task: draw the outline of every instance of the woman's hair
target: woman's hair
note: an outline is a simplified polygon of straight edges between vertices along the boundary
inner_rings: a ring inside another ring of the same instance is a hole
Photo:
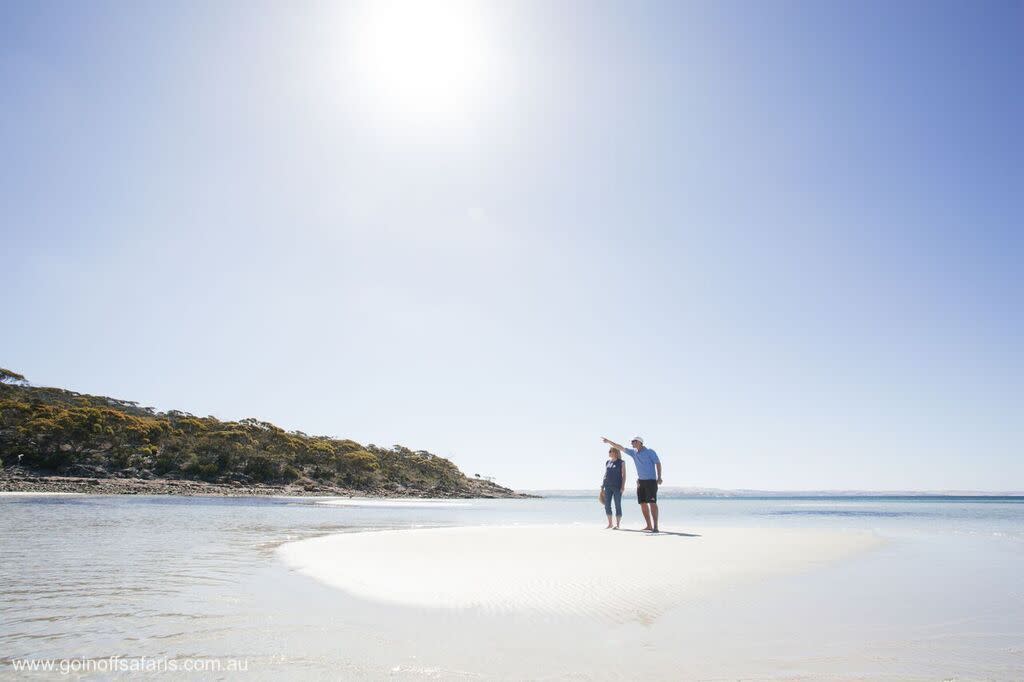
[[[609,455],[614,455],[616,459],[621,459],[621,453],[618,448],[614,447],[612,447],[609,451]]]

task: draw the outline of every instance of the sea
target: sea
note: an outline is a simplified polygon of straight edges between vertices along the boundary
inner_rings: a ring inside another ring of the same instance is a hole
[[[327,534],[453,526],[571,524],[604,525],[604,513],[595,496],[502,500],[408,500],[325,498],[196,498],[156,496],[0,495],[0,677],[107,679],[137,672],[168,679],[652,679],[1024,679],[1024,497],[867,497],[673,498],[661,500],[662,529],[803,527],[869,531],[882,540],[876,548],[848,559],[694,601],[655,621],[610,627],[603,623],[543,622],[416,609],[362,601],[289,569],[276,551],[284,544]],[[608,568],[627,580],[643,580],[643,557],[608,555]],[[637,505],[626,503],[624,527],[641,526]]]

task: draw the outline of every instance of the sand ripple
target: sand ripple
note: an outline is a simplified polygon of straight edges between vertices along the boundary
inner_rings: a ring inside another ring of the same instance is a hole
[[[420,607],[474,610],[491,613],[523,612],[596,616],[620,620],[646,620],[683,601],[729,585],[769,575],[802,570],[866,549],[877,542],[872,533],[823,530],[754,528],[711,528],[691,531],[691,535],[609,531],[573,525],[567,526],[539,526],[439,528],[357,533],[327,536],[285,544],[278,551],[288,564],[302,573],[361,598]]]

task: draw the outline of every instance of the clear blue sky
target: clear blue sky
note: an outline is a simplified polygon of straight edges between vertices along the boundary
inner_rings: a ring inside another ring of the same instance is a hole
[[[662,454],[669,485],[765,488],[907,488],[1024,489],[1024,46],[1024,2],[534,2],[419,5],[244,2],[7,2],[0,9],[0,288],[4,312],[0,362],[33,381],[230,419],[256,416],[292,429],[436,451],[474,472],[520,488],[597,486],[603,471],[602,434],[622,441],[639,432]]]

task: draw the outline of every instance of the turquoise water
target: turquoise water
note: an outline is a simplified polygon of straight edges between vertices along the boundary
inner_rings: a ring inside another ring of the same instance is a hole
[[[893,678],[1024,679],[1024,500],[1017,498],[790,498],[664,499],[661,524],[666,531],[725,526],[780,526],[870,530],[886,542],[878,550],[804,575],[778,579],[758,592],[736,591],[669,616],[641,634],[628,629],[610,636],[645,640],[650,656],[637,661],[600,658],[540,639],[544,627],[516,630],[515,625],[362,603],[287,570],[274,552],[282,543],[329,533],[431,526],[569,523],[603,524],[603,510],[590,498],[422,503],[371,501],[369,506],[335,506],[308,499],[128,497],[0,497],[0,674],[10,673],[13,660],[124,657],[246,659],[250,675],[271,678],[490,677],[603,679],[609,670],[628,676],[650,661],[647,679],[688,677],[861,675]],[[463,651],[458,634],[469,622],[477,634],[492,628],[497,641],[517,641],[533,653]],[[609,569],[638,574],[631,557],[610,557]],[[624,526],[640,526],[636,504],[627,504]],[[592,626],[568,624],[582,635]]]

